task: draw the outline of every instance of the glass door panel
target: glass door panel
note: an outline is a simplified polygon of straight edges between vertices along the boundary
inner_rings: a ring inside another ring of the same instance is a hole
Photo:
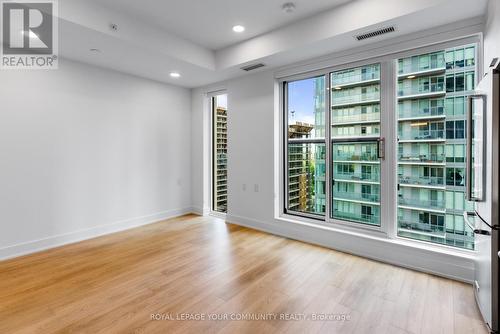
[[[398,60],[397,80],[400,88],[397,99],[399,113],[398,122],[398,226],[397,230],[398,236],[464,248],[473,249],[474,241],[472,232],[464,223],[462,217],[463,205],[455,205],[455,199],[460,198],[464,203],[465,187],[464,156],[465,134],[465,97],[471,94],[473,88],[474,60],[464,63],[464,48],[460,47],[432,53],[440,58],[439,65],[420,69],[419,73],[401,66],[414,58],[427,58],[429,53]],[[454,222],[449,224],[445,228],[445,221]],[[471,73],[468,77],[465,73]]]
[[[331,105],[331,120],[330,129],[332,145],[331,154],[331,175],[332,181],[330,218],[375,226],[380,226],[380,160],[378,156],[378,140],[380,136],[380,115],[381,111],[380,98],[380,64],[372,64],[363,66],[336,71],[331,74],[331,93],[330,97]]]
[[[286,136],[287,146],[287,175],[286,179],[287,185],[285,207],[287,213],[305,216],[324,216],[326,208],[326,167],[325,158],[326,154],[325,127],[325,76],[320,76],[286,83],[286,92],[287,132]]]
[[[380,160],[378,157],[378,141],[364,142],[354,142],[334,143],[332,149],[333,168],[332,197],[333,208],[332,213],[332,218],[376,226],[380,226]]]

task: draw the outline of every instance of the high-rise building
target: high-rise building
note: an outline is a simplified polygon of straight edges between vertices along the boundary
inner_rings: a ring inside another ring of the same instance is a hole
[[[332,217],[364,224],[375,225],[380,225],[380,160],[377,153],[377,141],[380,135],[380,64],[373,64],[360,67],[336,71],[331,74],[331,130],[333,167],[332,172],[332,196],[333,206]]]
[[[317,145],[315,155],[315,164],[314,187],[315,199],[314,197],[315,212],[319,214],[324,214],[326,207],[326,163],[325,159],[326,155],[326,145]],[[314,130],[318,138],[325,138],[325,80],[322,78],[316,78],[314,81],[314,120],[315,118]]]
[[[310,172],[314,169],[312,154],[313,154],[310,144],[290,144],[288,148],[288,165],[289,170],[288,179],[288,206],[290,210],[302,212],[312,212],[314,204],[314,174]],[[314,127],[313,125],[300,122],[289,125],[288,138],[309,138]]]
[[[215,145],[214,160],[214,178],[215,180],[213,188],[214,207],[215,211],[223,212],[227,212],[227,109],[223,107],[217,106],[214,115],[214,141]]]
[[[398,235],[448,245],[472,249],[474,245],[473,233],[465,224],[462,216],[463,210],[472,208],[472,204],[465,201],[465,176],[466,98],[474,90],[476,70],[476,54],[474,45],[470,45],[411,57],[398,59],[398,175],[399,179],[398,204]]]

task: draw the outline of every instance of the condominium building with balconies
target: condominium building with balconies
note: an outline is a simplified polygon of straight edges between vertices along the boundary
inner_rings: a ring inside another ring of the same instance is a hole
[[[476,60],[476,51],[474,45],[444,50],[437,52],[399,59],[398,64],[398,178],[398,235],[466,248],[473,248],[473,234],[465,225],[462,215],[464,209],[472,207],[472,204],[465,201],[465,135],[466,117],[465,112],[466,96],[472,93],[475,86]]]
[[[218,106],[214,116],[216,118],[214,124],[216,131],[214,131],[215,152],[214,171],[214,177],[215,179],[213,192],[214,204],[215,209],[220,212],[227,212],[227,109],[222,107]]]

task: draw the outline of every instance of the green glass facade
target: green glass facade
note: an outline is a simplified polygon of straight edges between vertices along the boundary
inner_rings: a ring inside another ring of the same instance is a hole
[[[316,151],[314,191],[315,195],[315,212],[324,215],[326,211],[326,155],[326,145],[319,145]],[[326,81],[322,78],[314,81],[314,102],[315,128],[320,137],[325,137],[326,128],[325,119],[325,85]]]
[[[331,214],[332,218],[364,224],[380,226],[380,161],[378,157],[377,139],[380,135],[380,64],[374,64],[334,72],[330,74],[331,86],[331,128],[332,150],[332,209]]]
[[[466,119],[465,110],[466,96],[473,93],[476,73],[475,46],[466,46],[405,58],[398,60],[398,196],[398,235],[410,238],[469,249],[474,249],[473,232],[465,225],[462,214],[465,209],[472,209],[472,204],[465,201],[465,153]]]

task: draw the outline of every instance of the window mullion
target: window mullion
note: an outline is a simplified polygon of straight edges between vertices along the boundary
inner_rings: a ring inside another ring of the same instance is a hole
[[[325,199],[325,221],[329,223],[332,219],[331,216],[332,204],[333,206],[332,199],[332,165],[331,157],[332,151],[331,130],[331,83],[330,72],[325,74],[326,81],[325,88],[326,92],[325,99],[325,143],[326,147],[325,156],[325,162],[326,166],[325,171]]]
[[[397,215],[396,199],[397,177],[397,165],[396,161],[397,143],[396,127],[397,121],[396,113],[397,113],[395,69],[395,63],[391,60],[382,63],[381,80],[381,94],[382,98],[381,105],[381,137],[385,138],[386,152],[385,159],[381,161],[381,200],[382,216],[381,218],[382,230],[391,238],[395,237],[396,233]]]

